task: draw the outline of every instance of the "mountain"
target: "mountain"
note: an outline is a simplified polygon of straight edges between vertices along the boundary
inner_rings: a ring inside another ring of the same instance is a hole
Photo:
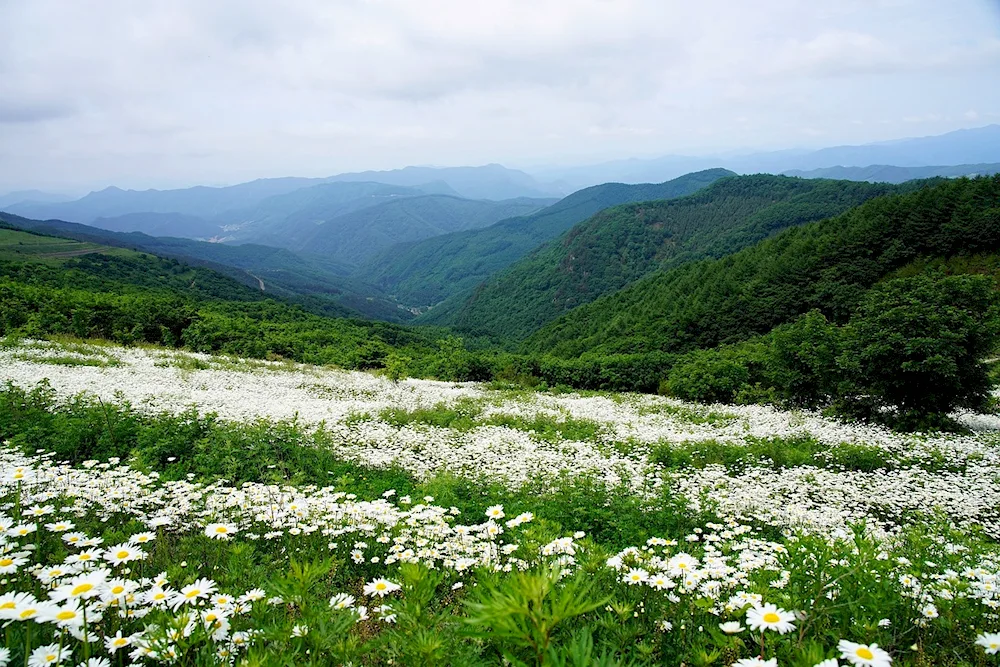
[[[566,193],[561,187],[541,183],[525,172],[506,168],[498,163],[475,167],[450,167],[446,168],[410,166],[402,169],[342,174],[332,177],[331,181],[374,181],[393,185],[414,186],[433,181],[444,181],[461,196],[466,198],[500,200],[523,197],[540,198],[560,196]]]
[[[366,317],[390,321],[404,321],[413,317],[410,312],[398,307],[378,291],[346,276],[348,269],[332,262],[299,256],[285,249],[250,244],[226,245],[179,238],[149,236],[138,232],[126,233],[107,231],[80,224],[55,220],[35,221],[0,212],[0,220],[21,229],[119,248],[125,248],[183,261],[190,265],[206,267],[264,293],[289,300],[317,313],[337,316]]]
[[[415,241],[452,232],[488,226],[504,218],[532,213],[552,203],[551,199],[533,199],[521,198],[501,201],[473,200],[444,195],[393,198],[383,203],[332,218],[318,225],[312,224],[298,234],[289,246],[300,252],[322,256],[347,264],[364,262],[376,253],[400,242]]]
[[[783,176],[759,175],[725,178],[692,195],[678,199],[627,204],[604,210],[482,284],[456,311],[437,316],[432,309],[421,321],[452,325],[465,332],[509,339],[523,339],[547,322],[580,305],[617,290],[654,271],[707,257],[720,257],[754,243],[785,228],[833,216],[871,198],[890,192],[897,186],[841,181],[797,179]]]
[[[902,167],[916,167],[930,165],[964,165],[996,162],[1000,157],[1000,125],[989,125],[984,127],[960,130],[940,135],[851,146],[839,146],[813,150],[800,149],[751,153],[739,155],[694,156],[672,155],[650,159],[629,159],[584,166],[538,169],[533,172],[540,179],[564,181],[577,188],[608,181],[619,181],[629,183],[661,181],[689,172],[714,166],[722,166],[741,174],[764,173],[781,173],[793,170],[812,170],[838,166],[859,167],[870,165],[894,165]]]
[[[944,177],[950,178],[966,176],[991,175],[1000,172],[1000,163],[990,163],[986,164],[972,164],[949,166],[903,167],[888,165],[872,165],[865,167],[831,167],[806,171],[798,170],[787,171],[784,175],[806,178],[825,178],[843,180],[877,182],[900,183],[911,180]]]
[[[289,192],[322,182],[327,179],[289,178],[262,179],[227,187],[212,187],[200,186],[184,189],[135,191],[110,187],[97,192],[92,192],[78,200],[60,203],[39,203],[27,202],[6,207],[7,211],[24,217],[38,219],[60,219],[75,222],[87,223],[101,217],[115,217],[133,213],[174,213],[209,218],[229,210],[252,206],[268,197]]]
[[[220,226],[195,216],[173,213],[131,213],[125,215],[107,218],[101,217],[92,221],[89,225],[102,229],[119,232],[140,232],[153,236],[171,236],[187,238],[211,238],[219,235],[222,230]]]
[[[212,219],[223,228],[219,240],[230,242],[251,242],[295,248],[316,226],[342,215],[402,198],[423,196],[429,194],[450,194],[447,187],[438,182],[416,187],[389,185],[381,183],[361,181],[362,182],[324,183],[269,197],[249,207],[227,211]]]
[[[0,195],[0,210],[10,206],[27,202],[40,203],[54,203],[74,200],[72,196],[46,192],[38,190],[22,190],[8,193],[4,195]]]
[[[573,310],[533,334],[523,345],[526,351],[569,357],[624,353],[675,352],[746,340],[817,308],[833,322],[844,323],[866,290],[892,273],[930,258],[967,257],[1000,251],[1000,176],[943,181],[906,193],[876,198],[836,217],[790,229],[726,257],[691,263],[652,274],[620,291]]]
[[[691,174],[660,184],[627,185],[619,183],[609,183],[581,190],[534,214],[507,219],[485,228],[442,235],[414,243],[393,245],[373,257],[353,275],[359,279],[379,287],[401,303],[414,307],[432,306],[454,295],[470,290],[491,275],[513,263],[544,242],[555,237],[599,211],[612,206],[629,202],[679,197],[692,193],[722,177],[736,175],[724,169],[711,169]]]

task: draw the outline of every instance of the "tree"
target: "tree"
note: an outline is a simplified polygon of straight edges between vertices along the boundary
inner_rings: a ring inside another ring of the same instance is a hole
[[[988,277],[963,275],[947,277],[919,276],[889,280],[876,286],[866,294],[845,330],[845,347],[839,361],[846,374],[848,385],[842,388],[848,407],[854,411],[894,418],[901,426],[918,427],[941,422],[949,412],[961,407],[977,409],[985,407],[989,398],[990,382],[983,360],[995,349],[1000,331],[1000,301],[994,280]]]

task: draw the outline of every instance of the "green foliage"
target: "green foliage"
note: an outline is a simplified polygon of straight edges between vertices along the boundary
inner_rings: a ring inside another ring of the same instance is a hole
[[[565,315],[532,336],[524,345],[524,351],[568,357],[659,351],[678,352],[747,340],[817,309],[833,323],[845,324],[865,293],[873,284],[917,260],[998,252],[1000,244],[1000,177],[945,181],[913,192],[877,198],[833,219],[789,229],[752,247],[720,259],[690,263],[641,279],[625,289]]]
[[[603,210],[478,287],[465,304],[448,319],[423,318],[437,323],[452,324],[461,331],[520,340],[565,312],[620,289],[650,273],[707,257],[720,257],[746,247],[787,228],[833,216],[870,199],[893,191],[893,186],[836,181],[795,179],[781,176],[757,175],[723,178],[695,194],[675,200],[634,203]],[[546,352],[544,345],[531,346],[533,352]],[[623,353],[641,350],[615,350]]]
[[[506,661],[513,665],[553,665],[551,650],[557,626],[606,604],[610,596],[601,597],[597,592],[592,578],[579,575],[561,583],[559,570],[542,569],[537,571],[523,572],[495,581],[485,580],[466,604],[468,624],[480,627],[473,632],[494,642]]]
[[[893,279],[879,284],[866,295],[846,330],[846,344],[841,360],[852,395],[844,397],[848,405],[865,413],[893,410],[895,419],[912,426],[921,426],[929,419],[940,419],[956,408],[985,409],[991,385],[983,359],[995,351],[1000,330],[1000,300],[994,280],[981,276],[952,276],[935,280],[927,276]]]

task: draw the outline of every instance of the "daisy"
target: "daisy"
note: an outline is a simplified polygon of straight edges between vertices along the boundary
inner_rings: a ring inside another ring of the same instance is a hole
[[[841,640],[838,644],[838,648],[841,652],[841,657],[845,659],[853,665],[865,667],[890,667],[892,660],[889,654],[875,644],[867,645],[856,643],[845,640]]]
[[[489,519],[501,519],[505,517],[505,514],[502,505],[495,505],[487,508],[486,513],[486,517]]]
[[[204,532],[207,537],[217,539],[228,540],[231,536],[237,532],[237,528],[234,524],[217,523],[207,524]]]
[[[839,661],[835,658],[831,658],[816,664],[814,667],[840,667]]]
[[[754,630],[776,630],[780,635],[794,630],[794,614],[779,608],[772,604],[767,604],[762,606],[749,609],[747,613],[747,625]]]
[[[139,545],[149,543],[147,542],[153,541],[156,537],[154,533],[146,532],[134,534],[129,539],[130,543]]]
[[[380,578],[366,584],[363,589],[364,594],[368,596],[377,595],[380,597],[384,597],[389,594],[400,589],[400,585],[383,578]]]
[[[90,599],[103,593],[107,585],[107,572],[103,570],[95,570],[84,574],[75,576],[66,583],[59,586],[48,595],[53,601],[60,602],[72,599]]]
[[[49,644],[38,647],[32,652],[28,661],[28,667],[45,667],[49,665],[59,665],[65,658],[69,657],[69,649],[64,648],[57,644]]]
[[[52,532],[63,532],[74,529],[75,525],[69,521],[57,521],[59,522],[50,523],[45,525],[46,529]]]
[[[1000,652],[1000,633],[984,633],[977,636],[976,644],[983,647],[986,653],[992,655]]]
[[[171,602],[171,605],[175,610],[185,603],[196,604],[198,600],[206,598],[216,590],[216,583],[208,579],[202,578],[187,586],[175,593]]]
[[[123,636],[119,629],[114,636],[110,636],[106,638],[104,643],[108,652],[112,654],[118,650],[130,646],[133,640],[133,636]]]
[[[4,556],[0,558],[0,574],[10,574],[14,573],[23,565],[29,562],[29,559],[21,556]]]
[[[649,576],[647,571],[640,568],[633,568],[625,575],[624,581],[630,585],[640,584],[646,582]]]
[[[146,555],[141,549],[129,543],[124,543],[109,548],[103,553],[103,558],[113,565],[118,565],[137,560],[143,560]]]
[[[340,593],[331,597],[329,605],[336,610],[346,609],[353,606],[356,600],[354,596],[344,593]]]
[[[733,663],[732,667],[777,667],[777,659],[773,658],[768,660],[764,660],[758,657],[749,658],[741,659],[734,663]]]
[[[720,630],[726,634],[736,634],[741,632],[746,629],[737,621],[730,621],[728,622],[720,623],[719,626]]]

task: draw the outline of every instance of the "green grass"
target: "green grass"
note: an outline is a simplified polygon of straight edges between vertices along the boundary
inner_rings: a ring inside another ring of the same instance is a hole
[[[111,248],[97,244],[39,235],[10,229],[0,228],[0,260],[23,261],[37,261],[51,263],[58,263],[73,257],[92,253],[113,254],[117,255],[134,254],[127,250]]]

